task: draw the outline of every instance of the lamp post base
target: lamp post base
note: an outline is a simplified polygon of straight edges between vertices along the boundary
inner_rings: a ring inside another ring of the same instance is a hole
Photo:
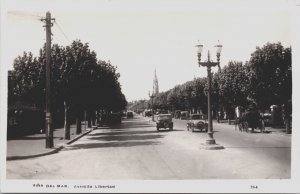
[[[201,149],[210,150],[216,150],[225,149],[225,147],[218,144],[216,144],[215,139],[207,139],[205,144],[202,144]]]
[[[202,148],[202,149],[209,150],[218,150],[225,149],[224,146],[222,146],[218,144],[204,144]]]
[[[215,139],[207,139],[206,141],[206,145],[212,145],[216,144]]]

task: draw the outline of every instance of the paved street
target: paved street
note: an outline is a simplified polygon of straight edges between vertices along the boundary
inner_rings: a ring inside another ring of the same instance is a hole
[[[7,161],[7,178],[12,179],[130,179],[150,180],[183,179],[260,179],[281,179],[290,178],[291,170],[291,136],[287,136],[278,134],[262,134],[258,133],[250,134],[240,132],[235,130],[233,125],[214,123],[215,136],[217,143],[225,146],[225,150],[203,150],[201,146],[205,141],[207,134],[199,132],[194,133],[186,131],[186,121],[174,120],[174,131],[164,131],[164,130],[157,132],[154,124],[148,118],[139,117],[132,119],[125,119],[121,126],[110,128],[103,128],[97,129],[70,145],[60,152],[56,154],[31,159],[11,161]]]

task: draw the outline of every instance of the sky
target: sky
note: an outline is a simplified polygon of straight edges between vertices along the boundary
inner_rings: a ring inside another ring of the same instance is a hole
[[[182,84],[195,78],[207,76],[205,67],[199,67],[197,63],[197,55],[195,46],[199,40],[204,46],[202,59],[207,60],[207,52],[209,49],[213,60],[215,60],[215,52],[214,47],[219,41],[223,46],[221,57],[221,67],[227,65],[230,60],[246,62],[255,50],[257,46],[261,47],[268,42],[274,43],[281,42],[285,47],[290,46],[292,41],[291,35],[293,1],[279,0],[243,1],[233,0],[221,1],[213,0],[209,1],[201,0],[111,0],[35,0],[1,0],[2,47],[9,45],[8,49],[2,49],[3,62],[8,69],[12,69],[13,60],[24,51],[31,51],[37,56],[39,50],[45,42],[45,31],[39,17],[44,17],[47,11],[51,12],[52,17],[56,20],[52,29],[53,36],[52,43],[63,45],[68,45],[74,40],[79,39],[83,42],[88,42],[91,50],[96,51],[98,59],[109,61],[118,68],[122,90],[128,101],[143,99],[149,99],[148,92],[152,92],[154,73],[156,69],[160,91],[166,91],[178,84]]]

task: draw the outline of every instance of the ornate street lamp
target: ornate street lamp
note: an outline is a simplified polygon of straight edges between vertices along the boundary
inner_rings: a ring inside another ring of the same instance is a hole
[[[198,62],[199,66],[207,67],[207,71],[208,89],[208,134],[208,138],[206,141],[205,148],[208,149],[224,149],[224,147],[217,144],[216,143],[215,139],[213,137],[213,128],[212,121],[211,102],[211,67],[219,66],[219,72],[220,70],[220,58],[222,47],[223,46],[219,44],[215,46],[217,48],[216,53],[217,58],[217,62],[213,62],[210,58],[210,53],[208,50],[208,57],[206,62],[201,62],[201,56],[203,48],[203,45],[199,43],[195,46],[199,49],[197,50]]]

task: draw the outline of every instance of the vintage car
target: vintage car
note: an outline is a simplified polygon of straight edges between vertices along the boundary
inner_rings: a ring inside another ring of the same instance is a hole
[[[170,114],[160,114],[157,116],[156,125],[157,130],[158,132],[160,128],[165,128],[163,129],[170,128],[168,129],[173,130],[173,128],[172,115]]]
[[[181,111],[180,116],[180,120],[184,120],[188,119],[189,116],[188,111]]]
[[[261,116],[263,117],[264,125],[266,127],[272,126],[272,117],[271,113],[265,113]]]
[[[181,111],[179,110],[175,110],[174,115],[175,120],[176,119],[180,119],[180,117]]]
[[[198,114],[191,114],[187,122],[187,130],[189,131],[191,129],[193,133],[196,130],[194,129],[198,129],[198,130],[207,132],[208,128],[208,123],[206,121],[206,117],[204,115]]]
[[[127,111],[126,116],[128,118],[133,118],[133,112],[131,111]]]

